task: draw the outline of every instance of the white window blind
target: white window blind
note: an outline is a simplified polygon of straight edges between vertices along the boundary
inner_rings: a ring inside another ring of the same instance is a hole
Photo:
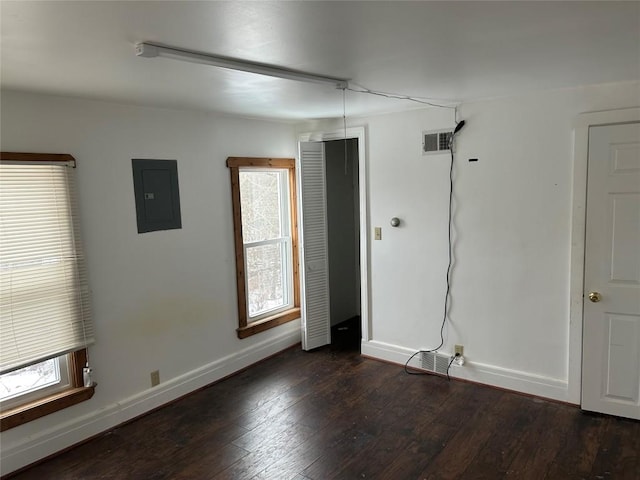
[[[90,312],[89,293],[79,228],[73,162],[12,162],[3,160],[0,164],[0,374],[32,363],[80,349],[93,342],[94,336]]]

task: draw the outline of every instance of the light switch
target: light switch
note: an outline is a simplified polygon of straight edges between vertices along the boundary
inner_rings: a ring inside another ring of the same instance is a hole
[[[375,227],[374,232],[374,239],[377,240],[381,240],[382,238],[382,231],[381,227]]]

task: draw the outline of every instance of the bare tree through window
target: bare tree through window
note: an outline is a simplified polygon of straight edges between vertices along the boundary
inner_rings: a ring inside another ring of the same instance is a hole
[[[289,302],[285,274],[286,251],[290,246],[289,238],[287,177],[285,170],[240,170],[240,186],[243,238],[245,246],[245,254],[249,317],[254,317],[268,311],[284,306]]]

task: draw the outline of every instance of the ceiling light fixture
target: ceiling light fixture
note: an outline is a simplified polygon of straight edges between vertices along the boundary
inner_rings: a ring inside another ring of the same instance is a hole
[[[135,52],[137,56],[148,58],[161,57],[224,68],[291,80],[332,85],[339,89],[348,89],[348,80],[309,73],[261,63],[214,55],[157,44],[144,42],[136,44]]]

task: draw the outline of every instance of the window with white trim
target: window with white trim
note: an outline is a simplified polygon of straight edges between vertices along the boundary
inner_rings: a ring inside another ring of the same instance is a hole
[[[87,345],[93,342],[93,328],[89,303],[89,291],[79,228],[75,181],[75,159],[69,155],[57,154],[4,153],[0,153],[0,385],[1,429],[5,430],[87,399],[94,394],[94,386],[84,387],[82,370],[87,361]]]
[[[295,159],[248,158],[230,157],[226,162],[231,171],[238,294],[239,319],[238,336],[242,338],[295,319],[300,317],[297,253],[295,186]]]

